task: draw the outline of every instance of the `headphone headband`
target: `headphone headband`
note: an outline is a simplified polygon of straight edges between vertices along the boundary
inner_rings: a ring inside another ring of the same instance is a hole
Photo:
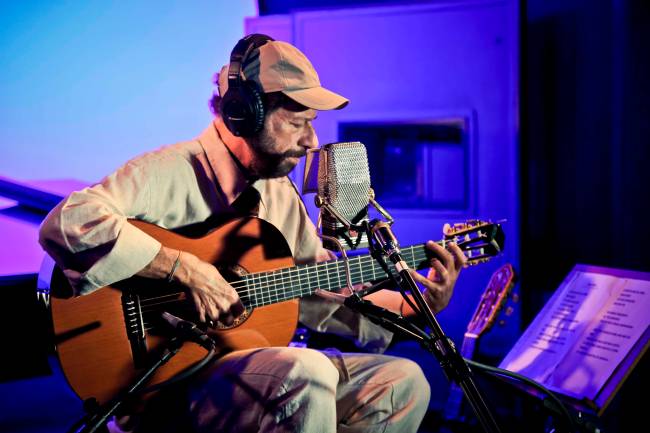
[[[230,63],[228,73],[228,81],[229,89],[231,85],[238,85],[241,79],[241,75],[240,75],[243,64],[253,50],[263,45],[267,42],[274,40],[268,36],[261,34],[251,34],[239,40],[231,52]],[[237,80],[237,83],[232,82]]]

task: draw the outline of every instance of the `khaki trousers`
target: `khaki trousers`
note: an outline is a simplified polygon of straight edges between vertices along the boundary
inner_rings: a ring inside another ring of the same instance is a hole
[[[275,347],[234,352],[219,360],[206,382],[192,387],[189,393],[190,403],[189,416],[198,432],[303,432],[307,433],[360,432],[416,432],[428,407],[430,388],[419,366],[412,361],[401,358],[372,354],[352,354],[293,347]]]

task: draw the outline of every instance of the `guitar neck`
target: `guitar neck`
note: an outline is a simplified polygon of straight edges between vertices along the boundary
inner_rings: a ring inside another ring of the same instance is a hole
[[[242,301],[246,306],[253,307],[263,306],[311,295],[318,289],[329,291],[334,291],[347,286],[346,266],[344,260],[334,260],[314,264],[297,266],[273,271],[248,274],[243,277],[243,287],[236,287]],[[365,282],[386,278],[385,272],[382,268],[370,254],[365,254],[352,257],[348,259],[351,281],[353,285]],[[428,266],[427,253],[423,244],[402,248],[402,254],[403,258],[411,268],[420,269]],[[389,268],[394,272],[394,266],[389,262]]]

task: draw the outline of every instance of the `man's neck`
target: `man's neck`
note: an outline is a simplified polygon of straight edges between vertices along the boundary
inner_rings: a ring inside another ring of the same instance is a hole
[[[242,139],[232,142],[226,142],[224,143],[230,152],[238,166],[247,174],[251,172],[252,163],[253,159],[253,154],[249,145]]]
[[[234,136],[226,127],[220,119],[215,120],[220,123],[217,128],[223,142],[233,158],[233,159],[246,178],[252,178],[251,169],[253,162],[254,155],[251,147],[247,141],[243,138]]]

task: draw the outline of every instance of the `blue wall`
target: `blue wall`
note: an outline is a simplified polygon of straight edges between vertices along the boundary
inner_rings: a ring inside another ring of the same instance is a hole
[[[244,17],[257,15],[255,1],[222,2],[202,0],[189,3],[152,1],[116,2],[71,0],[54,2],[38,1],[0,2],[0,171],[0,175],[19,179],[74,178],[91,182],[98,180],[127,159],[152,148],[198,135],[212,118],[207,103],[212,91],[212,74],[228,61],[231,48],[244,33]]]

